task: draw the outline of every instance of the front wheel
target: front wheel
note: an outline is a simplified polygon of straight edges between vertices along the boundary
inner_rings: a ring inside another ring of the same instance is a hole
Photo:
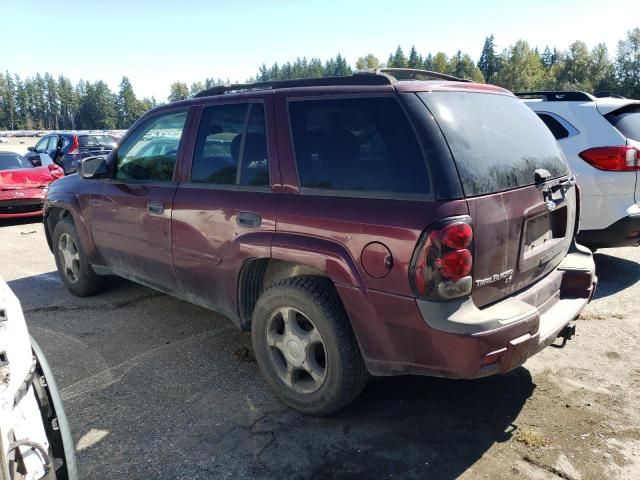
[[[72,294],[80,297],[89,296],[95,293],[101,289],[103,285],[103,278],[97,275],[89,263],[84,252],[74,225],[72,221],[66,218],[59,221],[54,228],[53,236],[53,250],[58,272],[63,282],[67,288]]]
[[[358,396],[366,384],[368,374],[344,309],[333,287],[323,279],[312,277],[295,277],[283,281],[267,289],[257,302],[252,318],[252,342],[257,362],[264,376],[276,394],[284,403],[304,413],[318,416],[330,414],[345,406]]]

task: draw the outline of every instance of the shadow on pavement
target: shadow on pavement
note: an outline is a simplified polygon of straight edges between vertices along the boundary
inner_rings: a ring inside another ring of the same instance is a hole
[[[314,479],[381,478],[456,478],[480,459],[493,444],[508,440],[516,428],[513,423],[535,388],[528,370],[521,368],[507,375],[472,381],[460,381],[421,377],[400,377],[375,379],[355,403],[334,417],[321,420],[304,418],[296,430],[296,448],[317,452],[310,477]],[[275,460],[265,467],[277,478],[277,452],[287,447],[286,440],[290,435],[278,436],[262,458]],[[325,428],[337,429],[328,439],[340,438],[343,433],[343,440],[319,442],[313,431],[319,422],[326,422]],[[295,470],[290,472],[290,478],[295,478]]]
[[[616,256],[609,255],[598,252],[594,256],[599,282],[594,299],[604,298],[617,293],[633,285],[640,280],[640,266],[637,262]]]

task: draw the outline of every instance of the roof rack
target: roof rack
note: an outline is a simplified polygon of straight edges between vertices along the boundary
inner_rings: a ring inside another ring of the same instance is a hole
[[[450,75],[438,72],[426,70],[409,68],[379,68],[372,71],[377,74],[386,74],[391,76],[398,80],[419,80],[425,78],[416,78],[419,77],[425,77],[434,79],[464,82],[470,82],[470,80],[460,78]]]
[[[595,97],[583,91],[532,91],[530,92],[517,92],[513,93],[518,97],[525,98],[533,98],[540,97],[545,101],[594,101]]]
[[[424,70],[404,68],[381,68],[379,69],[358,71],[349,76],[337,76],[306,78],[287,80],[277,80],[266,82],[258,82],[242,84],[235,84],[216,86],[202,91],[195,95],[196,98],[218,95],[234,92],[242,92],[258,90],[271,90],[296,87],[331,86],[362,86],[391,85],[400,80],[418,80],[422,77],[452,81],[468,81],[450,75]]]
[[[370,86],[381,85],[389,85],[395,83],[395,79],[389,75],[377,74],[373,72],[369,72],[346,76],[337,76],[306,78],[287,80],[278,80],[266,82],[260,82],[241,84],[234,84],[218,86],[202,91],[195,95],[196,98],[234,92],[258,90],[279,89],[295,87],[330,86],[337,86],[366,85]]]

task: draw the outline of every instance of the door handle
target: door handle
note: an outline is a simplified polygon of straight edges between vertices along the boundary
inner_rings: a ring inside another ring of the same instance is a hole
[[[164,213],[164,207],[162,202],[158,201],[149,201],[147,204],[147,208],[150,213],[153,214],[160,215]]]
[[[241,226],[253,228],[260,226],[262,221],[262,217],[258,214],[254,212],[238,212],[236,219],[237,224]]]

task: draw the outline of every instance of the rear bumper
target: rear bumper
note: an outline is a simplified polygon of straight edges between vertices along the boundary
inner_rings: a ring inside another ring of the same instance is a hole
[[[629,246],[636,246],[640,245],[640,214],[633,214],[622,218],[603,230],[588,230],[582,231],[577,235],[578,241],[593,248],[605,248]]]
[[[476,378],[509,371],[521,365],[530,357],[552,343],[567,324],[578,317],[593,295],[597,282],[592,254],[586,248],[576,246],[560,265],[543,279],[515,295],[483,309],[476,308],[470,299],[458,302],[429,302],[375,292],[369,292],[373,313],[377,319],[374,326],[372,317],[363,318],[366,312],[355,312],[348,306],[347,311],[351,318],[368,370],[374,375],[418,374],[454,378]]]

